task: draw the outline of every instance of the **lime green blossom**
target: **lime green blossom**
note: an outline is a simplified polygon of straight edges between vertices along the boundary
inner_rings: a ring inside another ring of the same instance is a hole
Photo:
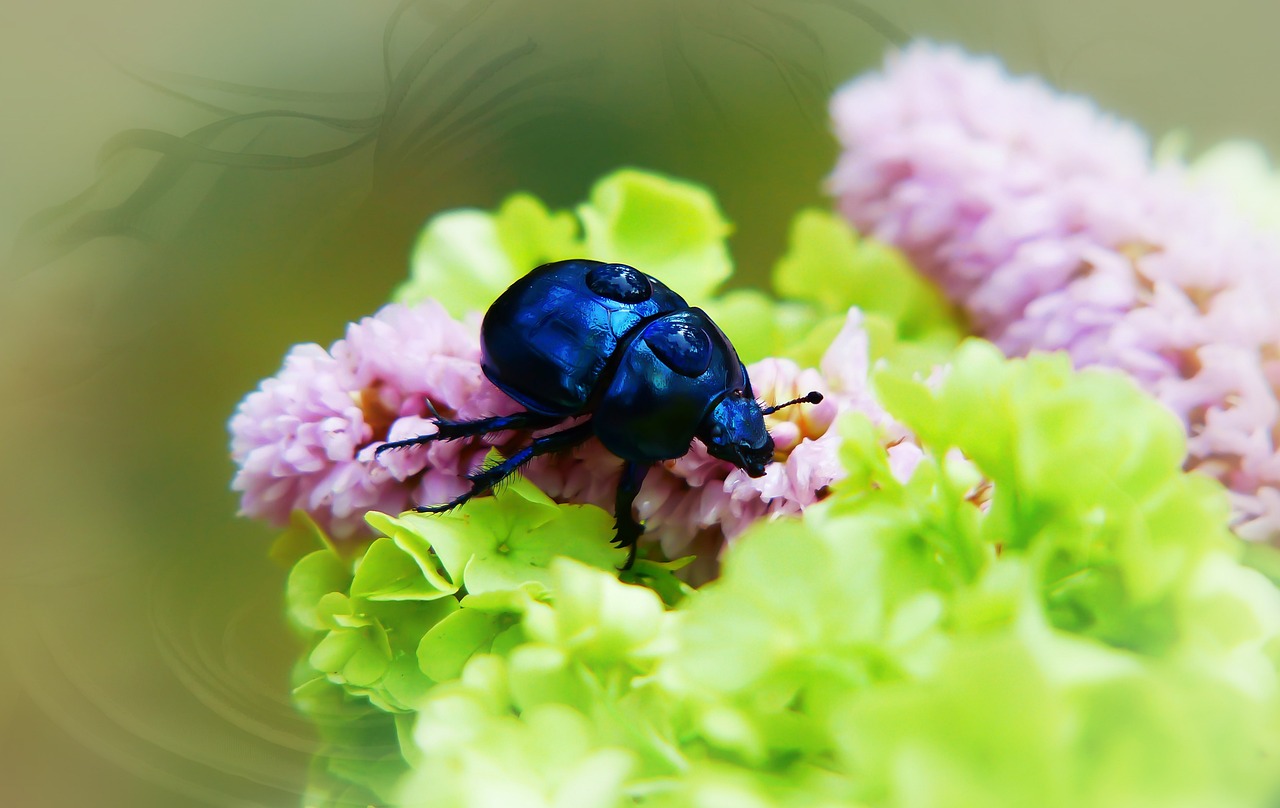
[[[1257,805],[1280,792],[1280,590],[1234,558],[1240,547],[1225,529],[1226,495],[1218,483],[1180,470],[1185,441],[1175,419],[1118,373],[1072,370],[1061,356],[1008,361],[987,343],[968,342],[933,386],[888,367],[877,378],[886,407],[920,436],[925,453],[908,480],[895,476],[873,426],[856,412],[841,422],[847,483],[801,518],[760,523],[727,553],[720,580],[666,601],[650,588],[619,581],[608,560],[534,555],[532,564],[480,576],[480,593],[467,590],[473,565],[521,520],[561,525],[567,553],[580,552],[581,513],[519,491],[502,492],[494,504],[521,516],[505,521],[495,513],[444,528],[429,520],[375,518],[389,536],[371,547],[353,575],[329,549],[303,556],[290,579],[290,613],[324,645],[336,631],[360,632],[357,652],[298,691],[335,687],[387,710],[385,691],[416,699],[396,733],[404,776],[386,797],[387,760],[317,769],[315,794],[338,794],[344,770],[353,793],[376,793],[395,805],[668,806],[1006,806]],[[370,682],[389,646],[421,672],[416,691]],[[379,610],[392,603],[417,609],[416,637],[396,638],[410,623]],[[632,580],[659,581],[669,570],[652,565]],[[374,594],[411,593],[415,600],[370,601]],[[388,563],[393,546],[412,560]]]
[[[576,212],[550,212],[539,200],[524,193],[509,197],[494,214],[474,209],[451,211],[430,220],[413,250],[410,279],[393,295],[397,303],[416,303],[429,298],[440,302],[455,317],[485,309],[517,279],[541,263],[585,256],[639,266],[697,303],[706,299],[732,272],[725,240],[731,228],[711,195],[701,187],[647,172],[623,169],[600,180]]]

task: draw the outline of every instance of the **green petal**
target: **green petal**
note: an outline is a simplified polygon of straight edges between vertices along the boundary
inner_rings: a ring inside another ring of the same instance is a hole
[[[524,625],[533,640],[568,648],[591,664],[600,665],[624,661],[655,639],[660,629],[664,610],[660,598],[649,588],[621,583],[613,572],[592,568],[564,556],[553,561],[551,569],[554,577],[555,608],[533,605],[526,613]]]
[[[361,639],[352,632],[335,630],[328,633],[312,650],[309,656],[310,665],[317,670],[328,673],[337,673],[353,655],[357,652],[362,644]]]
[[[804,367],[816,367],[845,322],[845,316],[823,316],[811,304],[776,300],[760,291],[748,289],[735,289],[704,302],[703,308],[730,339],[743,362],[748,364],[770,357],[784,357],[792,359]]]
[[[882,242],[861,237],[842,219],[832,212],[811,209],[800,212],[793,221],[788,252],[774,267],[773,286],[782,297],[811,303],[826,313],[841,314],[854,305],[868,313],[880,313],[899,325],[903,338],[915,338],[925,332],[952,327],[951,311],[942,294],[916,272],[899,252]]]
[[[478,593],[515,588],[530,582],[550,585],[552,577],[549,568],[554,559],[561,557],[574,558],[602,569],[616,570],[625,560],[626,552],[609,544],[613,528],[613,518],[599,507],[584,505],[563,505],[558,507],[558,519],[536,527],[514,526],[510,535],[499,537],[495,544],[480,551],[474,556],[465,573],[468,591]]]
[[[445,514],[423,514],[409,513],[396,517],[385,517],[391,529],[379,527],[394,537],[398,545],[416,557],[433,556],[445,573],[441,580],[456,588],[461,585],[465,567],[479,544],[487,541],[492,534],[474,524],[473,520],[459,509]],[[419,563],[420,569],[429,570],[435,565],[426,559]]]
[[[513,624],[516,620],[512,615],[466,608],[462,608],[433,627],[423,638],[417,650],[417,660],[422,671],[433,680],[442,682],[457,678],[465,665],[474,654],[487,652],[498,633]]]
[[[396,517],[372,513],[367,516],[370,524],[394,537],[396,545],[414,558],[425,583],[404,559],[400,559],[381,546],[374,557],[376,563],[369,574],[371,582],[376,572],[381,600],[416,592],[422,596],[452,593],[462,586],[471,594],[518,589],[527,583],[544,587],[552,580],[548,568],[553,558],[567,556],[604,569],[617,569],[625,561],[626,551],[609,544],[613,531],[612,518],[599,507],[582,505],[558,505],[525,478],[517,477],[490,497],[480,498],[446,514],[406,514]],[[402,590],[410,580],[414,589]],[[437,574],[437,562],[444,575]]]
[[[349,596],[342,592],[330,592],[322,597],[317,605],[317,611],[322,617],[326,628],[343,628],[362,627],[369,624],[369,620],[357,612],[356,606]]]
[[[855,306],[864,312],[872,359],[892,358],[900,370],[927,370],[945,360],[964,332],[961,321],[938,289],[922,277],[897,250],[874,239],[862,238],[831,211],[804,210],[793,220],[788,251],[774,268],[773,285],[778,294],[786,300],[802,301],[810,306],[809,325],[833,315],[841,325],[848,309]]]
[[[660,562],[639,558],[630,569],[621,573],[618,579],[625,583],[641,585],[653,590],[668,607],[673,607],[695,592],[694,588],[677,577],[675,573],[694,561],[697,557],[690,555],[667,562]]]
[[[375,624],[370,627],[362,630],[360,635],[364,641],[359,644],[351,656],[342,667],[340,672],[342,677],[347,683],[359,687],[366,687],[376,685],[388,671],[392,656],[385,630],[379,625]]]
[[[409,653],[398,653],[394,658],[384,674],[377,684],[388,704],[400,711],[410,711],[423,702],[428,695],[435,682],[425,675],[419,666],[416,655]]]
[[[484,311],[515,280],[542,263],[575,256],[575,223],[569,213],[551,213],[534,197],[522,194],[507,198],[496,214],[474,209],[461,209],[440,214],[429,221],[412,250],[410,279],[394,293],[393,301],[411,304],[428,298],[440,302],[452,316],[459,317],[470,311]]]
[[[498,235],[504,251],[516,268],[523,268],[523,274],[545,263],[581,256],[581,246],[578,236],[578,225],[573,214],[567,211],[550,212],[535,196],[522,193],[507,197],[496,214]]]
[[[473,510],[473,518],[478,519],[497,536],[509,535],[518,528],[539,528],[561,517],[560,506],[523,476],[518,475],[508,479],[494,497],[477,501],[482,507]],[[496,463],[503,459],[494,451],[485,462]]]
[[[320,630],[328,627],[327,610],[319,608],[322,598],[330,593],[347,591],[352,578],[349,566],[330,550],[318,550],[299,559],[290,572],[286,589],[286,602],[289,616],[294,625],[303,629]]]
[[[627,263],[658,278],[696,306],[705,300],[733,272],[726,241],[731,229],[712,195],[702,186],[635,169],[623,169],[604,177],[593,186],[588,201],[577,209],[585,231],[585,254],[598,260]]]
[[[352,595],[375,601],[384,600],[432,600],[452,595],[458,588],[436,574],[429,577],[425,574],[421,559],[417,558],[401,549],[397,542],[389,538],[381,538],[372,543],[357,568],[351,586]],[[435,572],[435,563],[427,557],[428,568]]]
[[[284,567],[292,567],[304,556],[316,550],[327,549],[340,556],[339,549],[328,536],[305,511],[297,510],[290,513],[290,526],[279,535],[273,543],[269,553],[272,560]]]
[[[583,712],[589,712],[593,704],[594,694],[583,669],[573,663],[570,657],[560,649],[549,645],[526,643],[515,648],[509,655],[509,680],[512,698],[516,707],[522,711],[541,704],[559,704],[573,707]]]
[[[461,586],[466,565],[479,548],[494,543],[493,535],[511,517],[503,512],[495,514],[483,506],[477,509],[476,505],[487,501],[483,499],[466,507],[443,514],[407,513],[394,517],[372,511],[366,518],[371,525],[394,539],[397,546],[413,558],[424,576],[437,587],[456,591]]]

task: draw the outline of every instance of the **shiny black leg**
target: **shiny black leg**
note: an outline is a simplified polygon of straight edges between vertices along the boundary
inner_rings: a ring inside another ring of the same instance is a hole
[[[437,418],[434,422],[439,430],[435,433],[383,444],[375,450],[375,457],[387,450],[396,449],[425,444],[438,440],[446,441],[475,436],[506,430],[537,429],[551,427],[565,419],[561,416],[549,416],[527,411],[504,416],[497,416],[470,421],[453,421]]]
[[[615,505],[615,521],[616,533],[613,543],[619,547],[626,547],[629,551],[627,560],[621,569],[625,571],[633,566],[637,551],[637,541],[644,532],[644,527],[633,517],[633,503],[650,468],[649,464],[638,464],[628,460],[624,465],[617,489]]]
[[[419,506],[414,509],[421,513],[440,513],[445,512],[496,486],[526,463],[535,457],[568,449],[585,441],[593,435],[592,423],[588,421],[571,428],[540,437],[508,458],[470,474],[468,478],[472,483],[471,489],[446,503],[430,506]]]

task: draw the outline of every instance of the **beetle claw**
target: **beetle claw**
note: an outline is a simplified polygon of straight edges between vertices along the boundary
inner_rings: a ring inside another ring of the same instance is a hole
[[[638,546],[636,543],[632,543],[629,548],[628,558],[620,570],[624,572],[632,568],[636,559]]]
[[[428,506],[416,506],[413,510],[418,513],[443,513],[449,511],[456,505],[461,503],[450,502],[441,504]]]
[[[390,450],[410,447],[425,444],[433,441],[439,438],[439,433],[433,433],[435,434],[425,435],[403,440],[384,443],[374,450],[374,455],[375,459],[381,456],[383,452]]]

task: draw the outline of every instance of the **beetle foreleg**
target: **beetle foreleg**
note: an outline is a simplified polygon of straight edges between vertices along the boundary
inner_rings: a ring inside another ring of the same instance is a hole
[[[439,440],[452,440],[508,430],[547,428],[564,420],[563,416],[551,416],[526,411],[504,416],[497,416],[469,421],[453,421],[438,419],[433,422],[437,427],[437,432],[408,439],[385,443],[375,449],[375,457],[388,450],[420,445]]]
[[[649,465],[626,461],[618,485],[615,504],[615,523],[616,533],[613,543],[619,547],[627,547],[629,551],[628,558],[621,570],[629,570],[635,562],[638,538],[644,533],[644,526],[634,519],[632,510],[634,501],[649,470]]]
[[[440,513],[445,512],[494,487],[535,457],[568,449],[585,441],[594,434],[590,420],[573,427],[537,438],[530,444],[498,463],[469,475],[472,485],[471,489],[446,503],[432,506],[419,506],[413,509],[420,513]]]

